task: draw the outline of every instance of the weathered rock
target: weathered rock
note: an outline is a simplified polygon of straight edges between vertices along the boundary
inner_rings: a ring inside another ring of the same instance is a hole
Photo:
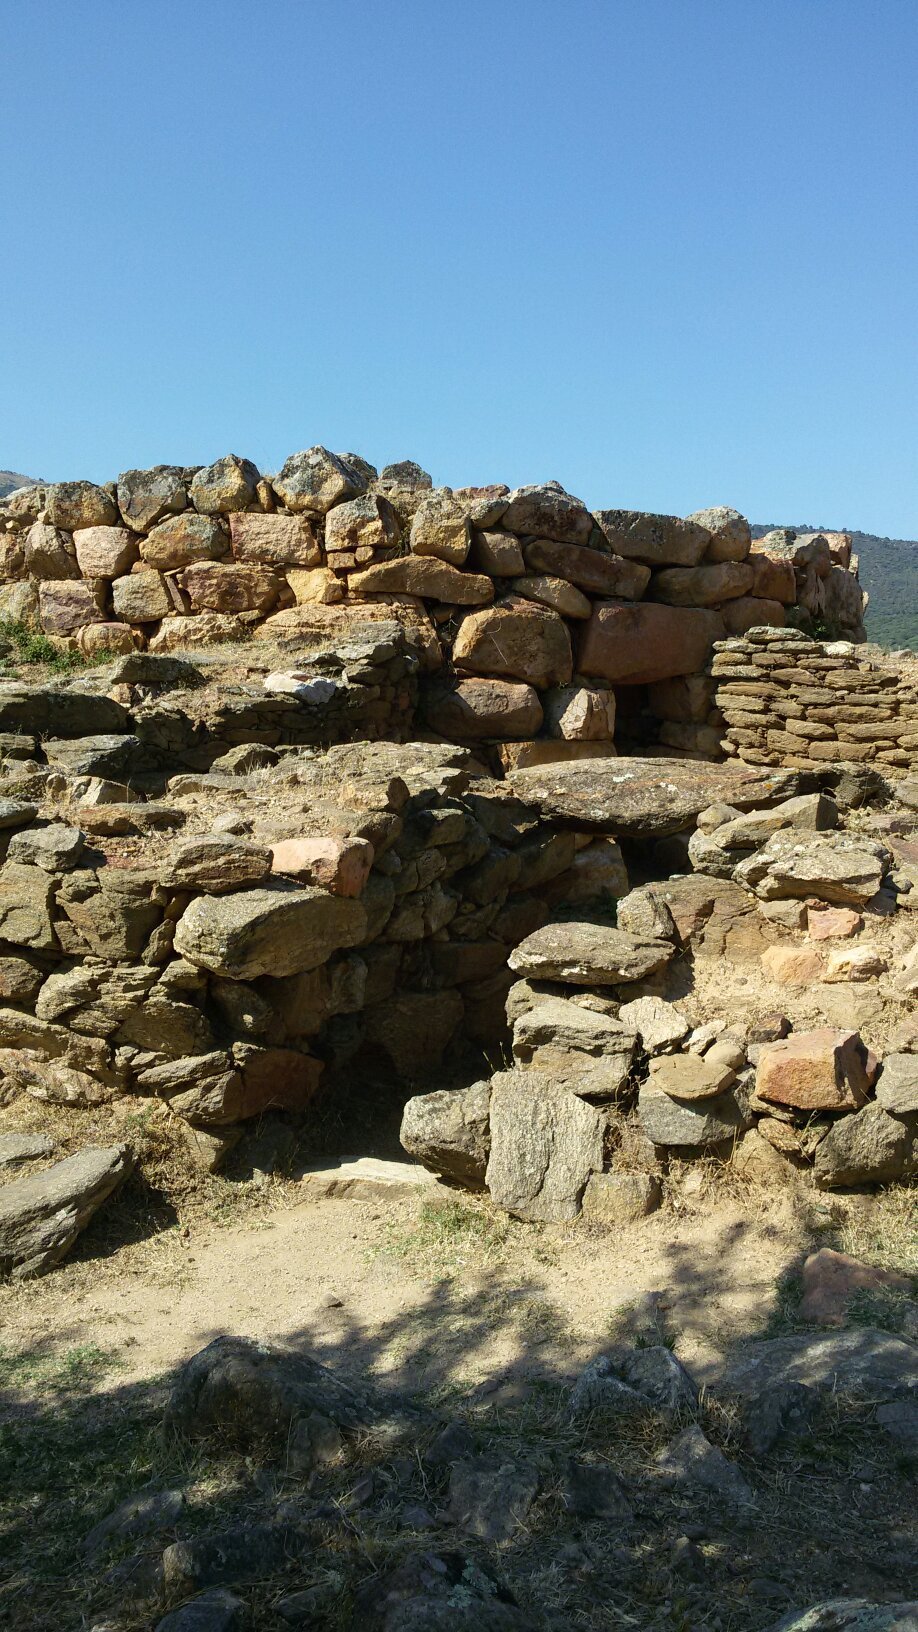
[[[578,1216],[584,1189],[591,1173],[602,1169],[602,1131],[599,1112],[537,1071],[498,1072],[492,1079],[490,1114],[491,1147],[486,1174],[487,1187],[494,1202],[516,1216],[529,1220],[562,1221]]]
[[[584,1192],[582,1207],[584,1216],[593,1222],[613,1226],[629,1223],[648,1215],[659,1207],[661,1199],[661,1188],[658,1180],[652,1175],[641,1173],[592,1173]]]
[[[7,831],[28,826],[34,819],[37,814],[37,806],[22,800],[4,798],[0,798],[0,830]]]
[[[875,946],[860,945],[830,951],[822,978],[827,984],[874,982],[879,975],[885,972],[888,966],[886,960]]]
[[[450,1521],[460,1529],[489,1543],[507,1542],[522,1527],[539,1489],[540,1481],[537,1467],[523,1463],[501,1463],[493,1458],[454,1463],[450,1481],[448,1514]]]
[[[608,687],[571,685],[557,688],[548,693],[544,700],[546,724],[550,735],[568,740],[585,741],[611,741],[614,735],[616,707],[614,692]]]
[[[71,777],[100,777],[114,779],[126,776],[135,768],[140,757],[141,747],[139,739],[131,733],[113,733],[93,734],[88,732],[78,737],[68,738],[49,738],[44,741],[43,748],[48,763]]]
[[[871,1327],[852,1327],[826,1335],[799,1333],[748,1343],[729,1359],[714,1386],[716,1394],[753,1400],[775,1384],[796,1382],[821,1391],[866,1396],[877,1402],[912,1396],[918,1385],[918,1344]]]
[[[597,838],[577,851],[569,868],[551,889],[551,899],[562,903],[565,908],[576,906],[582,908],[589,906],[606,909],[616,900],[627,893],[629,885],[626,867],[618,844],[612,839]]]
[[[186,568],[181,574],[180,583],[190,599],[194,610],[236,614],[251,611],[266,612],[276,603],[282,586],[280,578],[270,567],[241,562],[199,561]],[[262,521],[276,518],[253,518]]]
[[[472,531],[471,564],[474,571],[498,578],[514,578],[523,574],[526,568],[521,545],[512,535],[497,531]]]
[[[566,579],[540,575],[522,576],[512,582],[511,589],[516,596],[546,606],[567,618],[584,619],[590,617],[591,601]]]
[[[86,481],[52,484],[47,490],[45,510],[47,520],[52,526],[72,531],[79,528],[106,525],[116,525],[118,521],[118,511],[114,501],[106,490]]]
[[[131,624],[140,624],[160,621],[173,611],[173,604],[162,575],[153,569],[144,568],[115,579],[112,583],[112,599],[116,616],[119,620]]]
[[[241,1632],[247,1621],[246,1603],[227,1590],[216,1588],[198,1594],[167,1614],[156,1623],[155,1632]]]
[[[525,681],[541,689],[553,685],[566,685],[571,679],[573,664],[568,627],[554,611],[518,597],[509,597],[492,608],[469,614],[462,622],[453,644],[453,660],[460,671],[498,675]]]
[[[26,534],[23,548],[24,570],[32,577],[48,581],[74,580],[79,578],[80,570],[72,535],[46,523],[36,522]]]
[[[804,1383],[795,1381],[776,1381],[745,1401],[741,1417],[744,1439],[750,1452],[758,1458],[768,1454],[781,1439],[796,1437],[806,1431],[818,1410],[819,1398],[817,1391]]]
[[[92,1216],[130,1171],[134,1161],[125,1145],[103,1148],[90,1146],[40,1173],[21,1178],[0,1188],[0,1274],[21,1280],[48,1271],[64,1256]]]
[[[518,1066],[531,1067],[583,1098],[607,1100],[616,1098],[627,1083],[635,1049],[635,1037],[616,1020],[567,999],[545,997],[517,1019],[513,1032],[513,1053]]]
[[[754,1493],[739,1468],[708,1440],[700,1426],[695,1424],[682,1430],[657,1456],[656,1464],[662,1479],[668,1484],[701,1486],[731,1504],[747,1505],[754,1500]]]
[[[465,1089],[437,1092],[412,1098],[405,1105],[400,1132],[400,1141],[404,1149],[431,1170],[468,1188],[483,1189],[485,1182],[485,1173],[490,1147],[490,1081],[480,1081]]]
[[[77,630],[77,639],[79,647],[84,656],[98,662],[107,661],[114,655],[122,655],[130,653],[135,650],[139,637],[128,623],[112,621],[86,625]]]
[[[161,572],[175,571],[200,561],[220,559],[228,553],[229,539],[225,523],[218,516],[200,515],[195,511],[189,510],[160,522],[140,543],[140,555],[146,566]]]
[[[331,836],[313,836],[280,841],[271,847],[271,871],[276,875],[285,875],[318,885],[336,895],[350,897],[360,896],[367,883],[374,860],[374,846],[363,838],[342,838]]]
[[[697,565],[711,543],[712,535],[708,528],[695,520],[641,512],[618,510],[595,511],[596,522],[614,552],[626,558],[641,561],[654,568],[669,566],[692,567]]]
[[[851,936],[863,927],[863,919],[860,914],[849,908],[820,906],[807,908],[806,920],[807,932],[810,939],[817,941]]]
[[[593,530],[593,518],[580,501],[569,494],[555,482],[519,488],[511,493],[501,521],[505,531],[574,544],[586,544]]]
[[[735,510],[724,506],[716,506],[690,514],[686,520],[706,529],[712,535],[703,556],[707,562],[743,561],[748,557],[751,546],[751,529],[748,521]]]
[[[617,757],[609,761],[595,760],[516,772],[511,780],[515,795],[540,809],[545,817],[557,819],[585,830],[611,832],[620,837],[651,838],[674,833],[692,824],[700,811],[718,799],[739,807],[768,804],[793,794],[798,781],[796,772],[678,760]]]
[[[674,948],[667,942],[637,937],[620,930],[593,923],[563,922],[546,926],[524,940],[508,957],[509,967],[519,974],[537,979],[589,985],[615,985],[642,979],[663,967],[673,955]]]
[[[374,564],[365,570],[351,573],[349,577],[349,592],[355,595],[400,593],[431,599],[457,605],[480,605],[493,600],[494,587],[490,577],[463,571],[435,557],[412,554]]]
[[[895,1603],[846,1598],[826,1601],[803,1611],[793,1610],[770,1628],[768,1632],[915,1632],[918,1627],[918,1600]]]
[[[91,578],[112,579],[127,573],[138,555],[136,538],[130,530],[117,527],[93,527],[77,530],[73,536],[77,562],[82,576]]]
[[[694,673],[704,668],[714,641],[722,637],[723,625],[717,613],[703,608],[666,606],[648,602],[637,604],[609,600],[594,603],[590,620],[584,624],[577,657],[577,667],[583,674],[621,684],[643,684]]]
[[[855,1109],[866,1101],[870,1085],[866,1050],[857,1032],[827,1028],[819,1028],[809,1032],[796,1033],[785,1039],[762,1045],[756,1072],[756,1093],[758,1098],[771,1103],[809,1111]]]
[[[288,457],[279,473],[271,478],[273,488],[287,509],[292,512],[323,516],[335,505],[355,497],[367,485],[359,472],[323,447],[317,446]]]
[[[637,1034],[644,1052],[650,1055],[657,1055],[679,1047],[690,1031],[689,1023],[674,1005],[656,997],[646,997],[621,1005],[618,1017],[621,1023],[629,1030]]]
[[[104,621],[105,616],[100,604],[103,598],[99,580],[69,582],[41,582],[38,587],[39,603],[39,619],[43,632],[52,635],[66,636],[76,634],[87,624]]]
[[[650,579],[650,567],[589,547],[559,543],[547,538],[537,538],[527,542],[525,551],[526,565],[532,573],[542,573],[565,580],[594,595],[636,601],[641,599]]]
[[[313,569],[288,569],[286,573],[287,582],[296,599],[297,605],[333,605],[341,603],[345,597],[345,582],[328,567],[318,567]]]
[[[5,1169],[16,1167],[23,1163],[51,1155],[53,1151],[53,1142],[48,1135],[11,1132],[0,1134],[0,1173]]]
[[[233,554],[238,562],[276,567],[315,567],[321,564],[321,550],[310,522],[302,516],[270,515],[251,513],[232,514],[229,523]]]
[[[187,504],[184,469],[162,465],[145,470],[128,470],[119,475],[117,483],[118,508],[128,527],[139,533],[146,533],[166,516],[183,511]]]
[[[826,977],[825,957],[817,948],[806,946],[775,945],[767,948],[761,955],[762,973],[777,984],[793,986],[810,986]]]
[[[426,701],[426,719],[431,728],[443,736],[470,740],[491,739],[511,740],[528,738],[536,734],[542,726],[543,712],[538,695],[532,686],[524,683],[490,678],[462,678],[452,689],[432,691]]]
[[[218,460],[213,464],[197,470],[188,487],[189,500],[197,512],[210,515],[244,510],[255,502],[259,473],[252,462],[231,454]]]
[[[8,861],[28,866],[37,866],[49,873],[68,871],[77,865],[86,839],[80,829],[61,823],[49,823],[44,825],[21,830],[11,837],[7,854]]]
[[[39,950],[53,950],[57,944],[51,917],[54,894],[54,881],[42,868],[8,862],[0,870],[0,930],[4,939],[19,947],[27,947]]]
[[[272,888],[246,890],[226,897],[201,896],[191,902],[175,928],[175,950],[194,964],[233,979],[249,979],[268,974],[279,977],[318,967],[338,948],[360,944],[366,931],[366,915],[361,904],[314,887],[289,888],[279,884]]]
[[[773,599],[760,598],[752,595],[744,595],[724,602],[720,608],[720,612],[727,636],[742,636],[754,629],[766,626],[782,628],[786,625],[785,609],[782,603]]]
[[[728,1066],[714,1062],[709,1056],[701,1057],[692,1053],[662,1055],[650,1061],[649,1085],[664,1092],[677,1101],[690,1103],[709,1101],[726,1091],[735,1082],[735,1071]]]
[[[671,1351],[662,1344],[655,1343],[639,1349],[616,1349],[610,1354],[601,1355],[587,1365],[571,1391],[571,1410],[574,1415],[598,1409],[631,1414],[643,1411],[655,1411],[670,1417],[695,1410],[698,1402],[698,1389],[692,1377]]]
[[[437,1198],[442,1192],[438,1180],[431,1171],[414,1163],[384,1160],[370,1157],[350,1157],[344,1156],[307,1169],[302,1173],[301,1182],[310,1199],[347,1199],[387,1203],[394,1200]]]
[[[763,900],[813,897],[830,903],[861,907],[878,892],[891,859],[889,853],[881,844],[859,835],[844,833],[803,833],[793,828],[774,834],[758,852],[737,867],[734,874],[736,881],[753,890]]]
[[[884,1058],[881,1073],[876,1086],[876,1098],[883,1109],[899,1117],[918,1113],[918,1054],[904,1053],[888,1053]]]
[[[421,502],[412,519],[409,542],[412,553],[421,556],[431,556],[461,567],[468,556],[471,540],[471,528],[467,506],[455,498],[450,488],[433,489]]]
[[[640,1088],[638,1100],[639,1118],[646,1134],[654,1144],[662,1146],[695,1146],[712,1145],[736,1138],[749,1124],[748,1114],[729,1090],[714,1098],[707,1098],[696,1104],[676,1100],[653,1082],[649,1081]]]
[[[392,550],[398,544],[400,532],[397,514],[390,503],[382,494],[375,492],[364,494],[334,507],[327,515],[325,527],[325,545],[328,552]]]
[[[188,1541],[173,1542],[165,1549],[162,1557],[164,1593],[169,1600],[200,1590],[219,1586],[251,1584],[279,1573],[307,1551],[307,1538],[305,1532],[282,1522],[241,1524],[218,1531],[196,1535]]]
[[[173,888],[199,891],[209,895],[222,895],[261,883],[271,871],[271,850],[263,845],[233,837],[199,836],[182,841],[172,854],[164,874],[164,882]]]
[[[561,1501],[566,1511],[581,1519],[605,1519],[627,1524],[634,1518],[633,1510],[620,1481],[610,1467],[604,1464],[593,1464],[578,1462],[572,1458],[568,1461],[561,1493]]]
[[[280,1458],[294,1478],[307,1473],[321,1460],[321,1429],[327,1444],[329,1426],[345,1432],[365,1429],[379,1419],[379,1412],[367,1392],[354,1389],[305,1353],[291,1353],[244,1338],[225,1336],[216,1338],[182,1367],[165,1409],[165,1428],[190,1439],[213,1438],[229,1442],[244,1450]]]
[[[793,607],[797,597],[796,575],[791,561],[776,556],[763,549],[758,541],[754,541],[747,561],[753,572],[752,593],[755,597]]]
[[[884,1182],[900,1178],[914,1166],[915,1130],[909,1123],[889,1114],[880,1104],[870,1103],[853,1115],[845,1116],[833,1126],[817,1148],[815,1162],[816,1183],[825,1188],[860,1184],[866,1182]]]
[[[143,1489],[129,1496],[97,1523],[84,1538],[82,1548],[84,1558],[91,1564],[97,1563],[113,1545],[135,1536],[154,1533],[164,1528],[171,1528],[181,1516],[186,1504],[184,1491],[178,1489]]]

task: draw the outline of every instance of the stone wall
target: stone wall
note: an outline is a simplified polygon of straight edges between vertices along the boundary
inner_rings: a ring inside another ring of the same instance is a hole
[[[612,752],[617,697],[640,695],[641,708],[625,710],[641,742],[659,739],[671,750],[705,755],[712,751],[711,696],[702,679],[715,642],[756,626],[823,625],[860,640],[863,598],[845,535],[800,538],[783,530],[753,544],[748,523],[734,511],[716,507],[685,519],[613,509],[591,512],[554,482],[530,487],[434,488],[428,475],[411,462],[377,471],[364,460],[317,447],[291,456],[276,475],[266,478],[248,461],[232,456],[200,469],[166,466],[127,472],[105,487],[79,481],[19,490],[0,505],[0,617],[33,621],[53,640],[87,654],[169,653],[245,643],[339,648],[373,621],[395,619],[413,633],[424,683],[422,724],[446,739],[523,745],[503,752],[507,764]]]
[[[839,763],[864,763],[888,774],[912,768],[918,761],[918,683],[914,670],[843,641],[817,641],[792,628],[779,631],[763,628],[752,631],[744,638],[717,642],[710,672],[716,716],[724,722],[722,750],[751,764],[820,769]]]

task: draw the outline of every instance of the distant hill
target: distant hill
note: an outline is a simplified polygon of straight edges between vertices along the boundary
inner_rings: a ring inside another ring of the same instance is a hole
[[[0,470],[0,498],[6,497],[10,493],[21,487],[32,485],[40,479],[27,476],[7,470]]]
[[[848,527],[818,527],[811,524],[776,523],[768,525],[753,525],[753,537],[761,537],[775,525],[792,525],[797,532],[845,531],[851,534],[853,551],[859,556],[860,579],[870,598],[865,620],[868,639],[889,649],[918,649],[918,540],[895,539],[873,535]]]

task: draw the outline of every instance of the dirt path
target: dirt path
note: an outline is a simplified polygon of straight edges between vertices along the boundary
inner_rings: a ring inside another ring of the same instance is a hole
[[[727,1195],[696,1195],[678,1215],[669,1208],[613,1235],[589,1233],[584,1227],[542,1228],[520,1224],[465,1196],[439,1208],[410,1199],[384,1203],[330,1200],[302,1203],[296,1185],[278,1185],[266,1194],[238,1198],[242,1221],[225,1225],[205,1217],[111,1252],[87,1239],[80,1255],[40,1282],[0,1289],[0,1315],[5,1349],[55,1354],[90,1344],[110,1355],[125,1383],[154,1377],[182,1361],[219,1333],[238,1333],[308,1348],[333,1363],[414,1387],[469,1386],[511,1374],[572,1371],[607,1341],[623,1311],[658,1292],[684,1360],[702,1370],[738,1337],[762,1329],[774,1300],[776,1278],[800,1257],[802,1223],[785,1201],[742,1206]]]

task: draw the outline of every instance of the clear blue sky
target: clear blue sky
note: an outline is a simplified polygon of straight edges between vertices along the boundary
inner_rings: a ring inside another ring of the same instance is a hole
[[[918,3],[914,0],[274,0],[232,4],[209,0],[6,0],[2,7],[2,182],[0,465],[49,478],[109,478],[125,467],[247,454],[266,471],[315,441],[382,462],[413,456],[442,484],[557,478],[591,504],[680,512],[727,501],[759,520],[808,520],[918,538]]]

